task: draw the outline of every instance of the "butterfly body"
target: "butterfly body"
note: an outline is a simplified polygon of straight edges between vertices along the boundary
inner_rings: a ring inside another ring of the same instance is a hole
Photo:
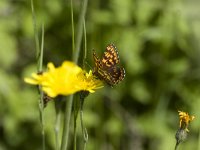
[[[101,80],[105,81],[108,85],[112,86],[116,84],[117,84],[124,79],[125,75],[125,69],[122,67],[117,66],[119,65],[120,61],[117,49],[114,45],[115,44],[110,44],[106,47],[106,51],[105,51],[102,59],[98,58],[98,57],[94,51],[93,52],[93,57],[95,64],[94,71],[93,69],[93,74],[99,78]]]

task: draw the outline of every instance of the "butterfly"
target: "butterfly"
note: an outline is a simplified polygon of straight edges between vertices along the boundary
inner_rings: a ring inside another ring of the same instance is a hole
[[[117,49],[114,45],[115,44],[109,44],[106,48],[106,50],[103,55],[102,59],[99,59],[99,58],[96,54],[94,50],[93,51],[93,57],[95,64],[95,66],[93,70],[93,75],[94,75],[105,82],[109,85],[112,86],[117,84],[124,79],[125,75],[125,69],[122,67],[117,66],[119,65],[120,61]]]

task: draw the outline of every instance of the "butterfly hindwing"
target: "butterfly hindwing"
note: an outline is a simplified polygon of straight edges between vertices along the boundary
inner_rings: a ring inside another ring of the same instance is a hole
[[[112,80],[111,84],[117,84],[124,79],[125,75],[125,69],[122,67],[115,66],[115,68],[114,66],[111,70],[110,68],[110,73],[109,74],[111,78],[111,82]]]

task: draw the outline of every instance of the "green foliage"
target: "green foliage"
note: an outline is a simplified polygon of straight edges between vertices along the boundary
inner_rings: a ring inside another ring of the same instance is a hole
[[[87,39],[88,50],[87,51],[87,63],[93,66],[92,53],[92,49],[95,49],[100,56],[103,53],[107,44],[114,43],[118,49],[122,65],[125,67],[126,73],[125,80],[113,88],[106,87],[87,97],[84,104],[84,122],[89,134],[89,141],[87,145],[87,150],[100,149],[124,149],[147,150],[166,150],[173,149],[176,141],[174,137],[179,125],[177,109],[189,112],[196,116],[195,120],[191,124],[188,139],[180,145],[180,149],[199,149],[198,143],[199,139],[198,134],[199,130],[200,84],[199,42],[200,38],[199,17],[199,1],[187,1],[173,0],[169,1],[155,0],[138,0],[134,1],[130,0],[123,1],[119,0],[99,1],[89,1],[86,17]],[[0,0],[0,97],[0,149],[41,149],[42,143],[38,104],[39,98],[37,87],[33,88],[23,82],[23,78],[30,75],[31,72],[36,72],[36,57],[33,26],[32,24],[31,5],[29,1],[12,1]],[[51,2],[34,0],[35,10],[40,34],[42,21],[45,25],[44,46],[44,66],[50,61],[60,65],[62,61],[71,59],[72,51],[71,39],[72,39],[70,6],[69,2],[53,0]],[[47,150],[55,149],[55,138],[54,134],[55,118],[54,102],[50,101],[44,111],[46,140]],[[80,11],[80,1],[74,1],[74,10],[75,32],[77,32],[77,22]],[[78,128],[77,149],[82,149],[83,145],[83,138],[80,126],[80,122],[78,120]],[[70,138],[70,150],[72,148],[73,138]],[[87,70],[92,69],[87,66]]]

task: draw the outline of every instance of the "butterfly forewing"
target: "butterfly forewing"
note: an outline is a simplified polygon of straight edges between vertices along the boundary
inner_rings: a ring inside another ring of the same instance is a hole
[[[119,64],[120,60],[119,59],[117,48],[112,44],[111,44],[106,47],[106,51],[105,51],[102,59],[102,63],[103,67],[108,68],[112,67],[117,64]]]
[[[98,72],[99,69],[102,68],[102,64],[100,60],[96,54],[94,50],[93,51],[93,57],[95,65],[93,72],[94,73]]]

